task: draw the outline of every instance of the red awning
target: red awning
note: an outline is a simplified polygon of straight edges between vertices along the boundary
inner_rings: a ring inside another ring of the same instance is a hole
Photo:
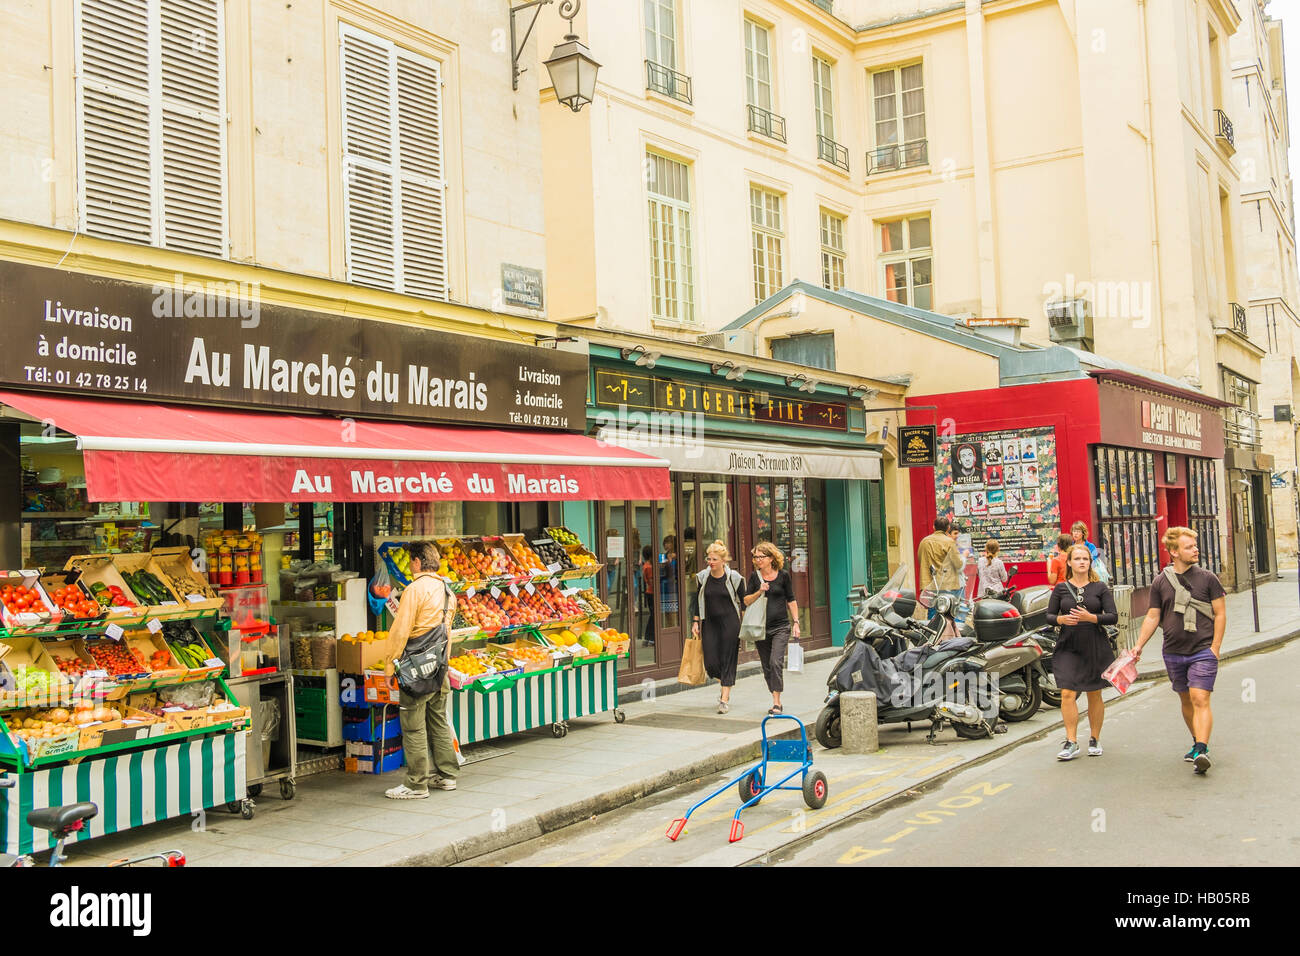
[[[584,500],[665,499],[671,492],[666,461],[580,435],[538,431],[425,425],[145,403],[0,391],[0,402],[77,437],[84,456],[88,495],[91,501],[131,501],[358,502],[363,501]]]

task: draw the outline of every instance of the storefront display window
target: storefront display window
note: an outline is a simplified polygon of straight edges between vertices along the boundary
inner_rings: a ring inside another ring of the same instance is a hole
[[[1113,583],[1143,588],[1151,584],[1161,565],[1159,546],[1160,530],[1156,489],[1157,463],[1153,452],[1099,446],[1093,449],[1094,473],[1098,495],[1099,526],[1095,543],[1103,551],[1113,576]]]
[[[1219,539],[1219,500],[1214,462],[1204,458],[1189,458],[1189,526],[1197,533],[1202,565],[1217,574],[1223,571],[1223,557]]]

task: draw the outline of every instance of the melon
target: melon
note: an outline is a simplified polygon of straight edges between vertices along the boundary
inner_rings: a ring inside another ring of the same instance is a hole
[[[594,654],[598,654],[603,651],[604,643],[600,635],[591,631],[586,631],[579,637],[578,642],[585,648]]]

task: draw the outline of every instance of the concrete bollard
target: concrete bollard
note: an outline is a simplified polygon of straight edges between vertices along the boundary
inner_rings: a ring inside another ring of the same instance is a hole
[[[848,691],[840,695],[842,749],[849,753],[865,754],[874,753],[879,749],[877,714],[877,699],[875,693],[869,692]]]

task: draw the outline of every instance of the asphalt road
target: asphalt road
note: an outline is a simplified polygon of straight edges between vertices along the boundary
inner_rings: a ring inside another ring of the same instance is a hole
[[[1300,642],[1224,664],[1213,699],[1215,723],[1210,749],[1214,767],[1203,777],[1181,759],[1191,743],[1179,712],[1177,697],[1166,682],[1135,698],[1111,705],[1102,734],[1104,755],[1057,762],[1063,733],[1029,743],[897,801],[894,807],[858,817],[771,854],[770,865],[820,866],[979,865],[1072,865],[1181,866],[1293,865],[1300,856],[1300,832],[1295,823],[1295,794],[1300,791],[1300,766],[1292,757],[1300,692]],[[1088,737],[1085,718],[1080,725],[1081,743]]]

